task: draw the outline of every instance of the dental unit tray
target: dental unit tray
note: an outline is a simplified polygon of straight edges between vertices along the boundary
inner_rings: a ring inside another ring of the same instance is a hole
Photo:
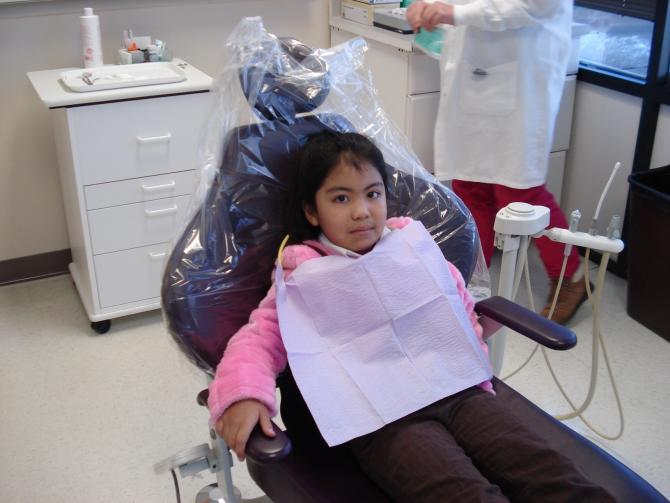
[[[170,62],[151,62],[125,65],[113,65],[93,68],[72,70],[66,71],[60,74],[60,79],[66,87],[75,92],[86,92],[122,88],[180,82],[187,79],[185,73],[182,69]]]

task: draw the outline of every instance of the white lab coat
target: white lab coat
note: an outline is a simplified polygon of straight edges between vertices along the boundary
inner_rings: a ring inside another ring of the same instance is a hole
[[[435,167],[437,177],[442,180],[454,179],[501,184],[514,188],[529,188],[545,183],[549,154],[569,57],[571,40],[572,0],[455,0],[454,7],[455,26],[446,26],[441,59],[442,77],[440,103],[435,132]]]

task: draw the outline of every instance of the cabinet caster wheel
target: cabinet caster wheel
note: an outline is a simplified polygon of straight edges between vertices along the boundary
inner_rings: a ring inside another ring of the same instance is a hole
[[[93,330],[99,334],[103,334],[108,332],[111,326],[111,320],[104,320],[96,322],[91,322],[90,326]]]

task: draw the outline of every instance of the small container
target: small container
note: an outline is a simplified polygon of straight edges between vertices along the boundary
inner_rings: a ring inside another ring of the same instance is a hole
[[[148,48],[152,43],[151,36],[136,36],[132,37],[132,39],[136,44],[138,49],[140,50],[144,50]]]
[[[118,52],[117,63],[120,65],[132,64],[132,56],[129,51],[128,51],[124,49],[119,49]]]
[[[99,17],[93,14],[93,9],[89,7],[84,8],[84,15],[80,16],[80,21],[84,67],[86,68],[103,66],[102,49],[100,29]]]
[[[157,39],[156,41],[155,39],[155,44],[157,47],[157,51],[159,59],[159,61],[170,61],[170,54],[166,45],[163,41]]]
[[[134,51],[129,51],[129,52],[131,56],[131,61],[133,64],[137,63],[141,63],[145,62],[145,55],[143,51],[139,50],[132,50]]]
[[[156,62],[160,61],[159,50],[157,46],[152,44],[150,44],[147,48],[147,58],[149,62]]]

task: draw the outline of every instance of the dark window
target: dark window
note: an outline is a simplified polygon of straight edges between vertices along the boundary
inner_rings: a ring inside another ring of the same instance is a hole
[[[653,22],[656,8],[656,0],[575,0],[574,5],[576,6],[608,12],[625,16],[639,18]]]
[[[580,62],[582,67],[641,82],[646,78],[651,46],[651,42],[654,25],[653,21],[589,7],[581,7],[575,6],[573,19],[581,29],[582,35],[578,38],[580,45]],[[607,3],[600,0],[589,0],[585,3]]]
[[[667,0],[635,0],[631,1],[585,0],[575,0],[574,19],[585,32],[580,38],[580,67],[577,79],[642,98],[642,103],[636,144],[632,167],[632,172],[650,170],[660,106],[670,105],[670,12]],[[627,247],[619,256],[612,270],[625,277],[627,265]],[[628,217],[626,215],[621,236],[626,242],[628,234]]]

